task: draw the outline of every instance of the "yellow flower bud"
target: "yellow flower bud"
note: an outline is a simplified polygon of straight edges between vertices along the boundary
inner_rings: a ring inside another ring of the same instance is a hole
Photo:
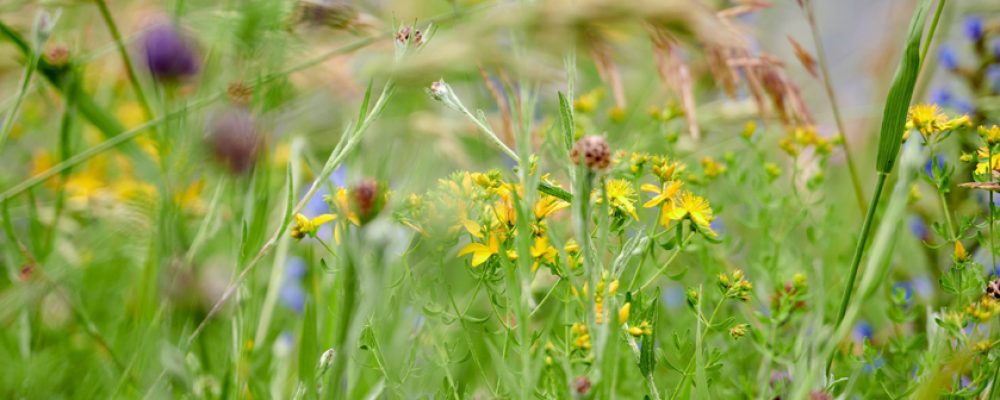
[[[963,262],[968,259],[968,255],[964,247],[960,241],[955,241],[954,254],[955,259],[959,262]]]
[[[639,327],[635,326],[632,326],[627,329],[628,333],[634,337],[638,337],[643,335],[644,333],[643,329]]]
[[[618,321],[620,325],[628,321],[630,313],[630,309],[631,303],[626,302],[620,309],[618,313]]]

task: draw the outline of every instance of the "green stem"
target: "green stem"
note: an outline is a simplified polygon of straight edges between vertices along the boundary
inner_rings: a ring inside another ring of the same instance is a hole
[[[994,226],[995,224],[994,216],[995,210],[994,193],[991,189],[989,192],[989,214],[988,218],[989,222],[990,242],[990,249],[992,264],[990,274],[995,276],[996,272],[996,251]],[[988,143],[987,145],[989,153],[988,156],[989,163],[992,164],[993,146]],[[991,174],[991,182],[993,182],[992,173]]]
[[[920,63],[918,69],[918,75],[924,64],[924,61],[928,52],[944,7],[946,0],[939,0],[927,35],[920,53]]]
[[[857,243],[853,258],[847,285],[845,288],[834,330],[840,326],[845,316],[849,302],[853,293],[854,286],[862,257],[869,235],[874,217],[888,174],[879,172],[876,187],[869,204],[868,208]],[[832,361],[832,357],[827,364],[827,370],[829,370]]]
[[[938,197],[942,208],[942,212],[944,216],[948,230],[949,235],[951,240],[958,240],[957,233],[957,229],[949,211],[949,207],[947,199],[943,192],[938,189]]]
[[[842,143],[851,181],[855,196],[862,214],[867,213],[867,208],[864,201],[864,195],[857,170],[848,141],[848,136],[843,121],[837,99],[833,87],[824,48],[820,36],[819,29],[814,17],[812,1],[805,1],[803,6],[810,27],[823,80],[825,90],[830,102],[836,124],[841,135]]]
[[[696,355],[692,355],[684,371],[681,381],[678,383],[670,397],[671,400],[675,399],[681,391],[681,389],[686,382],[691,373],[690,371],[694,366]],[[726,300],[725,295],[717,304],[708,320],[705,320],[706,328],[701,334],[699,340],[703,342],[711,328],[715,318],[722,307]],[[704,316],[699,311],[698,318],[704,320]]]
[[[132,86],[136,96],[148,119],[153,119],[154,115],[147,99],[144,94],[133,64],[126,48],[125,43],[112,16],[105,0],[96,0],[99,9],[102,17],[115,43],[124,64],[127,76]]]
[[[649,280],[640,287],[639,291],[643,291],[656,281],[657,278],[671,265],[673,261],[679,254],[683,249],[688,242],[694,237],[695,233],[692,232],[687,235],[682,242],[678,244],[678,248],[674,252]],[[678,225],[677,229],[680,229],[680,225]]]

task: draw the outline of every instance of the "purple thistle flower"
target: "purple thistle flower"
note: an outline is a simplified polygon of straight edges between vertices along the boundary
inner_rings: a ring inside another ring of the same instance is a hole
[[[958,59],[957,55],[951,47],[946,45],[942,45],[939,51],[939,59],[942,66],[948,70],[952,71],[958,69]]]
[[[224,111],[215,116],[209,127],[207,137],[210,148],[216,160],[225,166],[234,174],[242,174],[250,170],[256,161],[261,140],[257,127],[256,121],[249,111],[243,108],[232,108]]]
[[[145,55],[146,64],[154,78],[160,81],[175,81],[190,77],[197,73],[199,69],[199,62],[193,45],[181,32],[178,27],[172,24],[160,24],[147,31],[143,39],[143,48]]]
[[[983,37],[984,27],[983,19],[979,16],[967,16],[963,22],[963,33],[970,41],[978,41]]]

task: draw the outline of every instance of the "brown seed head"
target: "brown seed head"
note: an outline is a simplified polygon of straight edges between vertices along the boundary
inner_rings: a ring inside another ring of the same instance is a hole
[[[611,159],[611,152],[610,147],[605,139],[600,136],[586,136],[577,141],[574,145],[571,152],[571,159],[574,164],[584,163],[588,169],[595,170],[601,170],[605,169],[610,165]]]

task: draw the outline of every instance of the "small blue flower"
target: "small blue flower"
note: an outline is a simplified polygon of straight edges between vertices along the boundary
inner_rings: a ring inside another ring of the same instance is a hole
[[[942,107],[948,107],[951,103],[953,99],[953,95],[949,89],[941,87],[932,90],[929,98],[929,102],[931,103],[940,105]]]
[[[294,282],[286,281],[282,286],[279,292],[279,297],[283,304],[294,311],[301,314],[304,310],[306,295],[300,283]]]
[[[985,76],[991,87],[994,92],[1000,92],[1000,64],[993,64],[988,66],[985,72]],[[1000,54],[998,54],[998,58],[1000,58]],[[997,50],[1000,51],[1000,49]]]
[[[725,224],[720,220],[722,219],[715,219],[710,222],[710,229],[711,229],[716,232],[720,236],[724,234],[725,230]]]
[[[942,45],[939,51],[939,58],[942,66],[948,70],[954,70],[958,68],[958,59],[957,55],[952,48],[946,45]]]
[[[911,231],[919,240],[925,241],[929,239],[930,232],[926,224],[920,216],[914,216],[910,218],[909,226]]]
[[[967,16],[963,22],[963,33],[969,40],[976,41],[980,40],[983,37],[984,25],[983,19],[979,16]]]
[[[870,363],[864,364],[863,371],[866,373],[871,373],[875,370],[884,366],[885,365],[885,361],[883,357],[878,357]]]
[[[952,104],[952,108],[957,112],[961,114],[970,114],[974,112],[975,108],[973,104],[967,100],[961,99],[955,99]]]
[[[874,334],[874,330],[872,326],[868,323],[863,320],[857,323],[851,333],[852,338],[855,342],[862,343],[866,339],[871,340]]]
[[[900,291],[904,292],[904,299],[906,303],[910,302],[912,298],[914,290],[914,284],[909,281],[901,281],[893,284],[893,292]]]
[[[933,173],[935,161],[939,169],[944,170],[945,166],[945,158],[941,154],[937,154],[936,158],[928,160],[925,164],[924,169],[925,173],[929,178],[933,179],[934,177]]]
[[[294,280],[298,281],[303,278],[307,270],[304,260],[298,257],[293,257],[288,260],[288,264],[286,266],[286,280]]]

